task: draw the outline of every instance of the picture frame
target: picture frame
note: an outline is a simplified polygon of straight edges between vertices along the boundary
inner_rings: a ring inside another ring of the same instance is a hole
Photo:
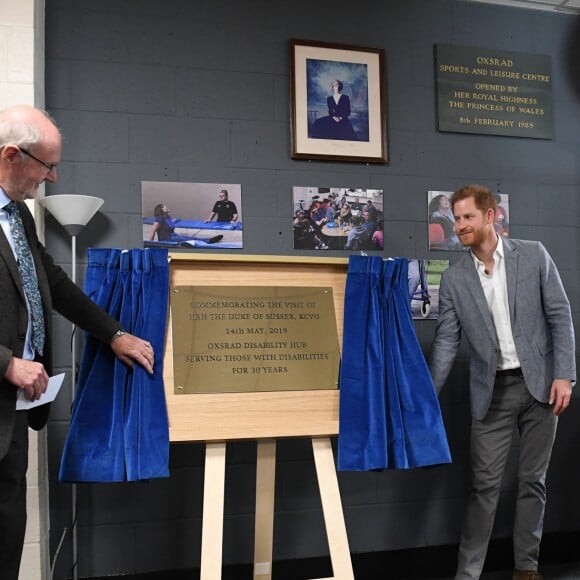
[[[387,164],[385,92],[383,78],[384,64],[384,53],[383,49],[291,39],[290,45],[291,74],[290,79],[291,127],[291,157],[295,159],[345,161]]]
[[[292,234],[295,250],[344,250],[352,253],[384,250],[384,206],[382,189],[315,186],[292,186]]]
[[[144,247],[165,247],[175,251],[187,252],[201,250],[234,250],[243,248],[243,225],[241,184],[141,181],[143,243]]]

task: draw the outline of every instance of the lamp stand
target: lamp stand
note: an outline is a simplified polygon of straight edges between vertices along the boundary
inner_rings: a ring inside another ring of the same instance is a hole
[[[71,514],[72,562],[72,568],[73,580],[78,580],[78,542],[77,519],[77,485],[73,483],[71,489]],[[72,322],[71,333],[71,410],[75,399],[77,372],[77,344],[76,325]],[[76,268],[77,264],[76,255],[76,235],[71,235],[71,279],[76,285]]]
[[[53,195],[43,198],[40,202],[68,232],[71,237],[71,281],[76,284],[76,237],[103,204],[103,199],[91,196],[75,195]],[[77,506],[77,486],[73,483],[71,487],[71,512],[72,570],[73,580],[78,580],[78,559]],[[77,347],[76,326],[73,322],[71,340],[71,409],[75,398],[77,374]],[[55,560],[58,553],[57,549]]]

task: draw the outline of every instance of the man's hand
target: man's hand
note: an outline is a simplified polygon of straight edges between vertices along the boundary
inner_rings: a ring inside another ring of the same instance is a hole
[[[31,401],[37,401],[47,389],[49,377],[41,363],[36,362],[13,357],[7,368],[4,378],[15,386],[24,390],[27,398]]]
[[[111,343],[111,347],[117,357],[123,362],[129,366],[133,366],[135,362],[139,363],[149,374],[153,374],[154,354],[153,348],[149,342],[128,333],[125,333],[117,338]]]
[[[564,379],[554,379],[552,384],[549,402],[550,405],[554,404],[553,414],[557,416],[567,409],[570,403],[572,391],[571,381]]]

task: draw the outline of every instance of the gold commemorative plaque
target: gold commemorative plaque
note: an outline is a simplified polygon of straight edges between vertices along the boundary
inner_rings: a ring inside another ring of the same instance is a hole
[[[172,338],[173,345],[174,394],[225,393],[337,389],[340,354],[332,287],[202,286],[172,286],[171,293]]]

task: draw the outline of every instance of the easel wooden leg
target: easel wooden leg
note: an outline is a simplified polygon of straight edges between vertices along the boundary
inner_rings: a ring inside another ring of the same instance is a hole
[[[274,515],[275,478],[276,458],[276,441],[272,439],[263,439],[257,441],[256,490],[255,528],[254,565],[254,580],[272,580],[272,575],[273,525]]]
[[[200,580],[215,580],[221,578],[222,574],[223,519],[224,513],[224,494],[225,472],[226,442],[217,443],[206,443],[203,508],[202,536],[201,557]]]
[[[226,442],[206,443],[200,580],[216,580],[222,577],[222,559]],[[319,580],[355,580],[351,561],[346,530],[330,438],[312,438],[312,445],[333,571],[333,577]],[[272,555],[275,483],[276,441],[272,439],[258,440],[257,450],[254,572],[253,580],[272,580]]]
[[[345,523],[339,490],[330,438],[313,438],[312,443],[315,463],[319,486],[333,572],[333,578],[324,580],[354,580],[354,574],[351,560]]]

